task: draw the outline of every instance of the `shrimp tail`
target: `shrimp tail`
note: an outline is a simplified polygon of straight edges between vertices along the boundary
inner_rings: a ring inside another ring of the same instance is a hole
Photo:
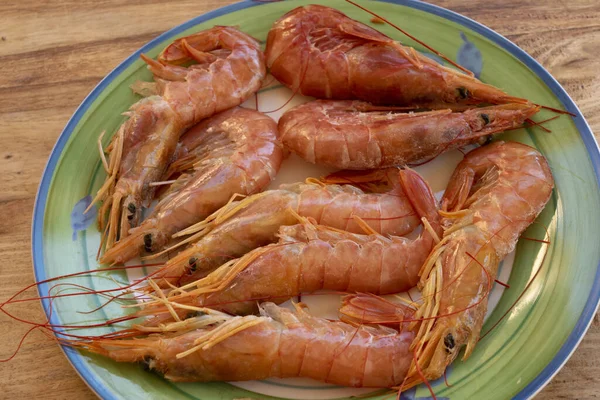
[[[440,236],[442,232],[438,210],[437,202],[433,193],[430,187],[427,183],[418,173],[411,169],[405,167],[399,174],[400,184],[413,208],[422,220],[427,220],[430,225],[434,230],[436,235]]]
[[[360,324],[372,324],[393,325],[397,326],[414,314],[415,310],[409,303],[403,304],[393,302],[372,294],[361,294],[346,295],[342,300],[342,305],[339,310],[340,315],[340,319],[344,322],[355,325]]]

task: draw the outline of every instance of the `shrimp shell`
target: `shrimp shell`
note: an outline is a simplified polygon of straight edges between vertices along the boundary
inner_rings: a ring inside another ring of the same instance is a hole
[[[358,101],[339,101],[317,100],[300,105],[287,111],[279,120],[279,129],[284,146],[308,162],[341,169],[370,169],[424,162],[450,150],[475,143],[483,143],[491,135],[520,126],[538,111],[540,107],[529,104],[509,104],[472,109],[462,112],[443,110],[424,112],[400,112],[392,107],[381,107]]]
[[[166,379],[178,382],[238,381],[264,379],[271,377],[307,377],[333,384],[356,387],[388,387],[399,385],[404,379],[411,360],[408,348],[414,336],[411,332],[403,333],[384,327],[353,326],[342,322],[329,321],[311,316],[298,305],[295,312],[278,307],[270,302],[261,306],[261,316],[232,317],[214,313],[208,310],[209,314],[191,318],[180,323],[163,326],[163,332],[152,334],[139,332],[140,336],[134,339],[93,339],[89,341],[63,341],[68,345],[103,355],[119,362],[143,362],[150,369],[163,374]],[[202,325],[202,328],[189,330],[188,326]]]
[[[335,9],[318,5],[310,5],[294,9],[275,22],[268,34],[266,52],[266,61],[272,75],[288,87],[305,95],[321,98],[347,100],[358,99],[378,104],[411,105],[419,104],[431,108],[447,108],[451,105],[463,105],[485,103],[497,104],[510,103],[527,103],[526,100],[509,96],[504,92],[473,77],[443,66],[419,53],[412,48],[404,46],[370,27],[352,19]]]

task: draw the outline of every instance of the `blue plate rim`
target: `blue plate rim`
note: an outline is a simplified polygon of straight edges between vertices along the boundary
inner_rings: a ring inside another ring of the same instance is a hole
[[[42,237],[46,203],[51,181],[60,156],[74,129],[89,107],[108,85],[124,70],[139,58],[140,54],[146,52],[159,43],[200,23],[236,11],[265,4],[255,0],[245,0],[203,14],[165,32],[149,42],[136,51],[109,73],[85,98],[68,122],[53,148],[43,173],[36,196],[32,221],[32,255],[34,276],[38,282],[47,279],[45,275]],[[533,71],[550,89],[568,111],[576,114],[574,122],[581,136],[593,166],[598,186],[600,189],[600,150],[592,132],[583,115],[572,99],[551,74],[531,56],[508,39],[489,28],[465,16],[438,6],[415,0],[374,0],[382,2],[406,6],[439,16],[464,26],[480,34],[507,51]],[[589,328],[600,303],[600,264],[596,271],[595,279],[585,306],[572,332],[550,363],[524,388],[513,399],[529,399],[542,390],[564,365],[572,355]],[[80,354],[72,349],[63,347],[65,355],[86,384],[102,399],[116,399],[113,393],[98,380]],[[41,300],[46,315],[49,315],[49,300]],[[47,291],[47,284],[38,285],[40,296]],[[54,313],[50,318],[50,323],[58,323],[57,317]]]

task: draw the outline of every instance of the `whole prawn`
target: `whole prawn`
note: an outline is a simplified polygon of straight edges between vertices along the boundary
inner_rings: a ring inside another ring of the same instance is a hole
[[[160,54],[157,61],[141,55],[154,77],[155,83],[138,82],[132,86],[133,90],[147,97],[134,104],[126,114],[129,118],[118,130],[107,149],[110,153],[110,161],[103,160],[108,176],[92,203],[103,199],[104,203],[99,214],[100,228],[107,231],[103,241],[108,249],[117,241],[126,237],[130,228],[138,226],[142,208],[150,203],[154,194],[153,182],[161,181],[176,148],[179,137],[187,128],[216,113],[238,105],[259,89],[266,72],[263,54],[256,40],[234,28],[221,26],[212,28],[175,41]],[[189,67],[181,67],[182,63],[197,62]],[[103,222],[108,213],[108,221]]]
[[[419,225],[420,221],[404,191],[400,182],[398,169],[391,168],[386,170],[370,171],[328,178],[333,181],[356,183],[370,181],[369,186],[381,182],[386,183],[372,188],[381,192],[368,193],[353,185],[326,184],[313,179],[303,183],[283,185],[278,190],[270,190],[250,196],[240,201],[230,203],[200,223],[178,233],[177,235],[194,234],[179,244],[192,242],[191,246],[170,259],[153,277],[159,282],[166,280],[172,283],[185,284],[201,278],[215,268],[256,248],[276,241],[280,226],[297,224],[296,214],[313,219],[319,224],[361,234],[363,229],[353,217],[361,217],[373,231],[384,234],[403,235],[412,231]]]
[[[425,112],[398,112],[396,108],[377,106],[359,101],[341,101],[317,100],[300,105],[287,111],[279,120],[279,128],[283,145],[308,162],[343,169],[370,169],[424,162],[446,151],[475,143],[482,143],[492,135],[521,125],[538,111],[540,107],[529,104],[510,104],[471,109],[463,112],[453,112],[449,109]]]
[[[261,305],[261,316],[233,317],[207,309],[192,310],[188,319],[154,328],[141,327],[127,331],[127,336],[137,336],[132,339],[98,338],[87,341],[62,340],[63,343],[109,357],[119,362],[143,362],[149,369],[163,374],[166,379],[173,381],[238,381],[262,379],[270,377],[307,377],[334,384],[357,387],[388,387],[397,385],[404,380],[410,364],[408,348],[414,336],[411,332],[403,333],[384,327],[353,326],[342,322],[334,322],[311,316],[297,304],[295,312],[275,306],[272,302]]]
[[[464,359],[468,358],[475,348],[487,309],[487,297],[492,287],[500,261],[514,249],[520,235],[535,220],[550,198],[554,185],[552,174],[546,160],[536,149],[517,142],[496,142],[470,152],[455,170],[442,200],[440,211],[444,228],[444,237],[434,248],[420,271],[424,302],[410,319],[421,323],[411,349],[415,351],[418,366],[413,363],[408,378],[403,387],[408,388],[426,380],[438,379],[466,344]],[[381,299],[350,296],[341,310],[353,320],[378,323],[394,321],[391,303]],[[401,322],[409,309],[400,306],[396,310]]]
[[[419,278],[418,273],[441,232],[436,201],[428,185],[417,173],[411,170],[402,170],[399,175],[402,186],[418,215],[426,221],[427,226],[418,238],[413,240],[396,236],[382,236],[366,225],[367,236],[311,224],[306,218],[298,217],[300,224],[280,227],[279,242],[250,251],[241,258],[227,262],[205,278],[171,291],[169,299],[177,303],[211,308],[238,315],[256,312],[257,300],[266,300],[281,303],[299,294],[321,290],[383,294],[405,291],[415,286]],[[146,302],[140,315],[157,314],[157,306],[168,313],[161,300],[154,304]]]
[[[266,52],[266,61],[272,75],[288,87],[303,94],[319,98],[348,100],[357,99],[379,104],[408,105],[417,104],[431,108],[447,108],[451,105],[522,103],[529,103],[525,100],[509,96],[504,92],[473,77],[443,66],[419,53],[413,48],[404,46],[378,31],[348,17],[340,11],[320,5],[309,5],[294,9],[275,22],[268,34]]]
[[[186,132],[181,138],[178,149],[179,157],[171,164],[168,174],[182,173],[174,183],[147,219],[138,227],[131,230],[128,237],[121,240],[101,257],[100,263],[119,263],[124,262],[142,253],[160,250],[168,243],[174,233],[200,221],[227,203],[234,194],[248,195],[261,191],[274,179],[284,156],[282,147],[278,140],[277,124],[270,117],[256,111],[237,107],[206,119]]]

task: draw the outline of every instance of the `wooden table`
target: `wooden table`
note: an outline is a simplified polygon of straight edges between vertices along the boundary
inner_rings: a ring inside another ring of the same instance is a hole
[[[0,260],[0,300],[33,281],[30,250],[30,224],[36,190],[51,149],[70,116],[88,93],[108,72],[135,50],[164,31],[206,11],[234,2],[227,0],[182,0],[175,2],[164,0],[133,1],[105,0],[3,0],[0,4],[0,154]],[[515,42],[540,62],[559,80],[582,110],[593,130],[600,133],[600,104],[596,94],[600,92],[600,3],[596,0],[561,0],[537,1],[434,0],[435,4],[457,11],[490,27]],[[44,397],[50,399],[94,399],[94,395],[71,367],[57,345],[37,331],[28,338],[20,354],[12,362],[0,364],[0,398],[21,399]],[[570,361],[538,397],[544,399],[581,399],[596,398],[600,392],[600,320],[596,317],[589,332]],[[26,327],[0,316],[0,359],[12,352]],[[30,320],[42,320],[43,314],[38,303],[13,308],[15,313]]]

